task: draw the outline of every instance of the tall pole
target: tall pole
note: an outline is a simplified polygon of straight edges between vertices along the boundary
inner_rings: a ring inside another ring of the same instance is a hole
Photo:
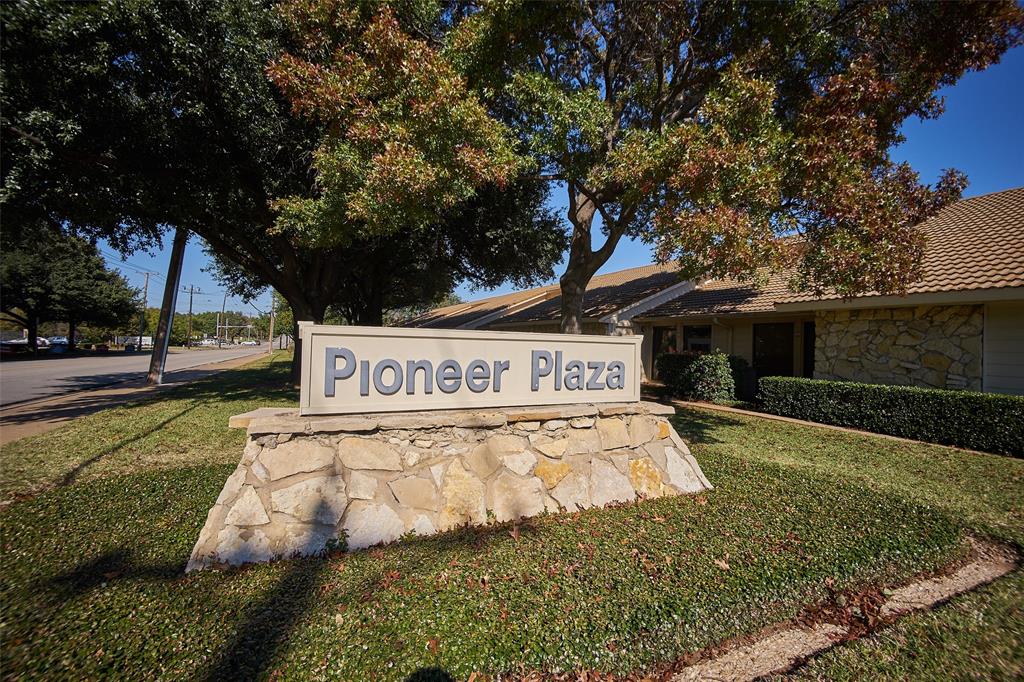
[[[188,239],[188,230],[177,227],[174,237],[168,273],[163,298],[160,318],[154,344],[147,381],[147,385],[161,385],[163,377],[173,321],[173,317],[179,285],[185,247]]]
[[[189,295],[189,303],[188,318],[187,331],[186,346],[190,348],[191,347],[192,333],[192,324],[193,314],[192,309],[194,289],[194,285],[190,285]]]
[[[145,327],[145,318],[148,301],[148,292],[149,272],[145,272],[144,295],[143,293],[142,309],[140,315],[140,321],[137,350],[142,351],[142,338]]]
[[[227,324],[226,311],[226,303],[227,293],[226,291],[223,298],[221,316],[223,321],[226,333]],[[222,347],[221,346],[220,328],[218,326],[218,348]]]
[[[271,294],[270,318],[269,323],[268,353],[269,355],[273,354],[274,323],[275,311],[275,300],[272,289]]]

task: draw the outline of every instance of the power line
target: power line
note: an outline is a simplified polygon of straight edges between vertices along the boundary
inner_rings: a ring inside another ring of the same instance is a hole
[[[99,252],[106,257],[114,260],[142,274],[148,273],[162,279],[164,278],[162,274],[156,271],[148,269],[131,262],[127,261],[124,257],[106,250],[98,248]]]

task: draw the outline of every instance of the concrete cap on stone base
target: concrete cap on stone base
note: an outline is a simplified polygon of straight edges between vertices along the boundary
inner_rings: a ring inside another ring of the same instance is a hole
[[[671,415],[675,412],[673,406],[647,401],[633,403],[577,404],[501,408],[424,411],[382,414],[361,414],[318,416],[299,416],[298,409],[278,408],[261,408],[230,417],[228,428],[246,428],[250,434],[365,432],[373,431],[429,429],[448,426],[471,428],[491,428],[503,426],[507,423],[538,422],[586,417],[640,414],[655,415]]]

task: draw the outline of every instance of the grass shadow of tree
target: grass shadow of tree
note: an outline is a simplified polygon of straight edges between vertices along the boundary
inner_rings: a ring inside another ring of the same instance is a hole
[[[89,467],[158,431],[173,422],[203,405],[207,401],[203,400],[189,405],[175,414],[164,419],[146,429],[103,450],[78,463],[64,474],[54,486],[58,488],[69,486]]]
[[[320,547],[307,548],[320,556],[289,559],[292,563],[281,578],[259,599],[247,606],[232,640],[223,649],[205,676],[208,680],[252,679],[265,673],[315,599],[330,567],[330,561],[322,555]],[[421,573],[425,574],[446,564],[451,551],[464,548],[475,557],[491,542],[504,537],[510,540],[533,532],[533,524],[528,518],[519,522],[486,526],[466,527],[431,536],[405,538],[400,542],[410,547],[426,542],[434,548],[425,554],[439,557],[434,564],[420,564]],[[379,589],[387,580],[388,566],[383,562],[364,580],[347,585],[339,599],[364,598]],[[440,667],[422,667],[407,679],[414,680],[452,680],[451,676]],[[373,552],[379,549],[371,547],[360,552]]]
[[[48,579],[42,587],[52,589],[61,601],[66,601],[79,596],[105,584],[119,580],[134,579],[171,581],[182,578],[183,563],[177,562],[149,565],[139,565],[135,563],[129,551],[121,549],[104,553],[81,563],[71,570]]]
[[[701,410],[686,408],[677,408],[676,414],[670,418],[673,425],[679,435],[689,444],[702,444],[723,442],[713,434],[722,428],[742,426],[743,422],[733,417],[726,416],[722,413],[716,413],[709,410]]]

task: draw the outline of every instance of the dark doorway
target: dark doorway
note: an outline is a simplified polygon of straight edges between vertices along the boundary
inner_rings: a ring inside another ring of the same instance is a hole
[[[807,321],[803,323],[803,376],[807,378],[813,378],[814,374],[815,342],[815,321]]]
[[[757,378],[765,376],[793,376],[794,371],[794,354],[793,345],[794,323],[789,323],[753,324],[753,365]]]
[[[653,330],[652,348],[653,374],[654,378],[657,378],[657,360],[662,354],[669,353],[676,353],[678,347],[676,341],[676,328],[668,326],[655,326]]]

